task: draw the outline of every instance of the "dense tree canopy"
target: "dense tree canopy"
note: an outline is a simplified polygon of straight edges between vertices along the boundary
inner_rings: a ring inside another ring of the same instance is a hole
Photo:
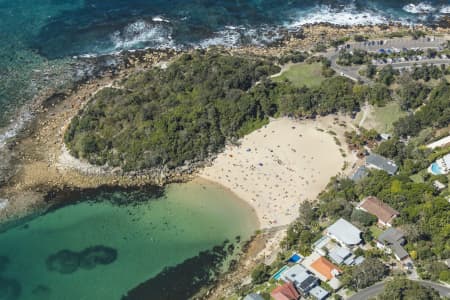
[[[367,258],[364,262],[357,266],[349,270],[345,275],[344,281],[349,281],[345,283],[348,283],[354,290],[365,288],[374,284],[384,278],[388,274],[388,270],[386,266],[382,262],[377,259],[371,258]]]
[[[440,128],[448,126],[450,123],[450,84],[445,81],[441,81],[441,83],[430,92],[429,98],[425,105],[422,107],[415,113],[401,119],[394,124],[395,128],[395,133],[399,136],[403,137],[416,135],[423,129],[430,127]]]
[[[396,279],[389,281],[386,285],[384,290],[382,294],[377,297],[377,300],[393,300],[391,299],[400,300],[414,300],[418,299],[425,300],[437,300],[441,299],[438,292],[429,287],[425,287],[416,282],[405,279],[400,279],[396,278]]]
[[[224,55],[213,52],[204,53],[196,52],[183,55],[166,69],[154,68],[148,71],[134,74],[123,82],[121,88],[107,88],[100,91],[80,116],[74,119],[66,134],[65,139],[73,155],[86,158],[92,163],[120,166],[127,170],[148,168],[165,164],[169,167],[181,165],[185,160],[203,159],[223,146],[226,138],[236,136],[265,121],[268,116],[272,115],[277,111],[267,102],[267,98],[247,92],[258,80],[279,71],[278,67],[265,60]]]
[[[125,171],[147,169],[154,167],[166,166],[170,168],[183,165],[187,161],[199,161],[220,150],[228,139],[237,138],[265,124],[270,116],[285,115],[308,117],[319,114],[323,115],[339,111],[350,112],[358,110],[361,100],[353,93],[353,82],[343,77],[328,78],[317,88],[296,88],[289,81],[277,83],[273,82],[267,77],[281,70],[271,62],[261,58],[231,55],[211,50],[207,52],[196,51],[190,54],[185,54],[170,64],[167,69],[155,68],[148,71],[136,73],[123,81],[120,87],[105,88],[99,92],[80,115],[74,118],[65,135],[65,141],[74,156],[84,158],[95,164],[122,167]]]

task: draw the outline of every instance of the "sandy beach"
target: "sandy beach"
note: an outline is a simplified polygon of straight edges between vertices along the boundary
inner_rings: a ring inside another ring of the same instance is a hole
[[[345,158],[340,151],[347,151],[338,145],[330,131],[334,132],[344,146],[342,135],[345,130],[344,124],[349,124],[342,118],[338,119],[334,116],[311,120],[298,121],[286,118],[273,120],[267,125],[241,139],[238,146],[227,146],[224,152],[218,155],[212,164],[199,172],[200,177],[216,182],[231,190],[238,196],[249,203],[255,210],[262,229],[277,227],[289,224],[297,217],[300,203],[308,199],[315,199],[326,186],[330,178],[342,172],[345,165],[350,165],[357,159],[347,152]]]

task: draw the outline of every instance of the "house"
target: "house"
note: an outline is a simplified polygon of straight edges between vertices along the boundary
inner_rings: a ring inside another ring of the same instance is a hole
[[[292,282],[288,282],[283,285],[276,288],[271,292],[271,297],[276,300],[297,300],[300,298],[300,294],[297,290]]]
[[[327,298],[329,294],[330,293],[319,286],[315,286],[310,292],[310,295],[316,299],[319,300],[323,300]]]
[[[447,186],[443,183],[438,180],[434,180],[436,181],[433,181],[433,186],[439,191],[440,191],[444,190]]]
[[[383,141],[386,141],[391,139],[391,135],[387,133],[381,133],[380,136]]]
[[[263,297],[258,294],[253,293],[251,294],[250,294],[245,297],[244,296],[244,300],[266,300]]]
[[[450,173],[450,153],[432,163],[428,169],[428,172],[434,175],[445,175],[449,173]]]
[[[323,256],[327,255],[326,248],[327,250],[328,246],[331,242],[331,238],[327,236],[323,236],[312,245],[312,249],[319,254]]]
[[[359,229],[349,222],[342,218],[341,218],[325,230],[326,235],[333,239],[339,243],[344,247],[352,248],[353,247],[360,244],[362,241],[361,236],[362,232]]]
[[[369,173],[369,169],[365,166],[360,166],[350,177],[351,180],[355,182],[357,182],[365,178]]]
[[[349,249],[342,247],[336,246],[329,250],[328,255],[334,263],[339,264],[343,264],[348,266],[361,264],[364,260],[364,257],[360,256],[356,257]]]
[[[359,209],[375,216],[378,218],[378,223],[383,226],[391,227],[393,221],[399,214],[399,212],[392,208],[388,205],[377,198],[373,196],[369,196],[364,199],[356,208]]]
[[[388,174],[393,175],[397,172],[398,168],[398,166],[392,161],[382,156],[377,154],[371,153],[370,155],[366,157],[366,164],[368,168],[371,168],[386,171]]]
[[[434,142],[427,145],[425,146],[430,149],[434,149],[439,147],[443,147],[450,146],[450,135],[448,136],[443,138],[439,140]]]
[[[281,279],[287,283],[293,283],[297,290],[304,295],[308,294],[310,290],[318,284],[319,280],[315,277],[303,266],[298,264],[293,266],[287,270],[281,275]]]
[[[329,281],[327,282],[330,287],[335,291],[337,291],[342,285],[341,281],[337,278],[335,277],[333,278]]]
[[[377,238],[376,243],[378,248],[385,250],[389,254],[393,253],[397,260],[401,261],[405,259],[409,256],[403,246],[406,242],[406,241],[402,232],[396,229],[391,227],[385,231]]]
[[[355,260],[354,265],[360,265],[363,261],[364,263],[365,258],[362,256],[358,256]]]
[[[351,265],[353,264],[355,259],[355,255],[348,249],[343,247],[337,246],[333,248],[332,248],[328,254],[332,261],[338,264],[342,264]]]
[[[446,259],[445,262],[445,264],[448,265],[446,266],[450,268],[450,259]]]
[[[333,264],[328,260],[324,257],[321,256],[310,265],[310,267],[314,272],[316,274],[324,281],[328,281],[337,276],[342,272],[338,267]]]

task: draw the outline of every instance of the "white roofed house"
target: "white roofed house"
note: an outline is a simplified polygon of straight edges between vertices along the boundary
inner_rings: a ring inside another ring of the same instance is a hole
[[[429,144],[426,147],[430,149],[434,149],[440,147],[445,147],[450,145],[450,135],[439,140]]]
[[[296,264],[287,270],[281,275],[281,279],[285,282],[290,282],[294,284],[294,285],[301,294],[305,296],[308,295],[309,291],[313,288],[319,284],[319,280],[308,271],[304,266]]]
[[[325,230],[326,235],[338,242],[341,246],[350,248],[354,247],[358,245],[363,241],[361,237],[362,233],[359,229],[349,222],[342,218],[341,218]]]
[[[428,169],[429,173],[436,175],[445,175],[450,173],[450,153],[447,154],[441,158],[437,159],[434,163],[432,163]]]

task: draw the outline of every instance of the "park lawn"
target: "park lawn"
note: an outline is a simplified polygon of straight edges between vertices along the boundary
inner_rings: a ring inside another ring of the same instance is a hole
[[[406,112],[402,111],[398,102],[396,101],[392,101],[387,104],[383,107],[377,107],[373,106],[370,113],[364,122],[363,127],[367,129],[374,129],[380,133],[393,133],[394,128],[393,123],[402,117],[406,116]],[[355,124],[358,124],[362,117],[362,111],[356,117]]]
[[[279,81],[288,80],[297,87],[301,87],[305,86],[310,87],[318,87],[325,78],[322,74],[322,63],[310,63],[312,64],[304,63],[298,63],[289,65],[280,75],[273,78],[274,81]]]

